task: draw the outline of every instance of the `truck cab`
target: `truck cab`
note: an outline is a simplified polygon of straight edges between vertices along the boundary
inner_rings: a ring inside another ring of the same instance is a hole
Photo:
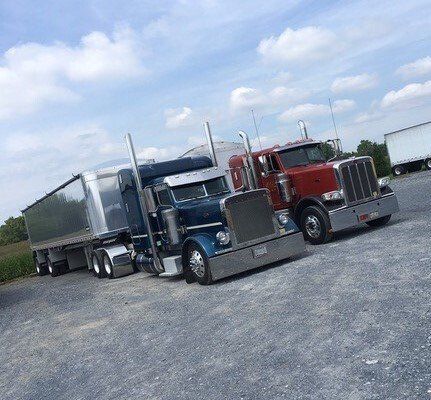
[[[391,214],[398,211],[398,203],[395,195],[388,185],[389,178],[377,179],[372,157],[361,157],[344,160],[326,160],[322,148],[322,142],[307,139],[288,143],[283,146],[276,145],[270,148],[255,152],[248,151],[245,143],[245,154],[232,157],[229,163],[235,190],[246,190],[251,187],[250,183],[254,181],[257,188],[266,188],[270,191],[275,210],[282,212],[288,212],[302,230],[306,239],[313,244],[320,244],[331,240],[334,232],[365,222],[371,226],[383,225],[389,221]]]
[[[189,283],[196,281],[202,284],[208,284],[215,280],[293,256],[302,252],[305,247],[302,236],[294,221],[286,216],[277,218],[273,208],[269,193],[266,189],[253,190],[246,193],[232,193],[228,185],[225,172],[217,167],[195,168],[203,163],[205,157],[191,157],[138,167],[143,191],[143,195],[148,213],[148,226],[140,207],[141,198],[136,183],[136,177],[132,169],[119,170],[119,181],[130,232],[132,250],[132,256],[138,268],[144,271],[166,277],[183,274]],[[155,249],[151,248],[150,238],[154,239]],[[189,167],[183,168],[188,161]]]

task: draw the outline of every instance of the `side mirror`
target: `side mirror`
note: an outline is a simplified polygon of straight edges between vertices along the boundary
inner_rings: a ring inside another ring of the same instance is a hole
[[[153,213],[157,211],[157,206],[154,197],[153,188],[151,187],[145,187],[143,193],[145,202],[149,213]]]

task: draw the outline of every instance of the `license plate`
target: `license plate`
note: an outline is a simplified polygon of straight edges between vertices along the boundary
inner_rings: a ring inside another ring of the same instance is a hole
[[[362,214],[358,216],[359,221],[363,222],[378,218],[379,213],[377,211],[366,214]]]
[[[254,258],[258,258],[263,256],[267,254],[268,252],[266,246],[263,246],[259,247],[252,249],[253,255]]]

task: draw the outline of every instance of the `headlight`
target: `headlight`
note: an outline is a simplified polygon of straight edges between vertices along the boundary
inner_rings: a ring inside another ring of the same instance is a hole
[[[390,178],[388,177],[384,177],[379,179],[378,178],[378,183],[380,188],[383,188],[389,185],[390,181]]]
[[[321,196],[324,201],[338,201],[343,199],[344,198],[343,193],[342,191],[330,191],[332,192],[328,192],[321,195],[323,196]]]
[[[216,238],[221,245],[225,245],[229,243],[230,241],[230,236],[228,232],[224,231],[220,231],[216,234]]]
[[[288,214],[284,213],[283,213],[279,215],[278,216],[278,220],[281,225],[286,225],[288,223],[289,219],[289,218]]]

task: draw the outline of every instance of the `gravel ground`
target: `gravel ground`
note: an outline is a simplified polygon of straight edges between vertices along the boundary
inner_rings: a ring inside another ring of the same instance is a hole
[[[423,172],[399,179],[392,184],[398,195],[401,210],[386,227],[375,229],[363,226],[338,234],[336,241],[321,247],[308,246],[306,256],[279,265],[265,268],[222,281],[208,287],[189,285],[178,279],[165,280],[140,273],[116,280],[97,280],[84,271],[71,273],[57,278],[35,277],[0,286],[0,399],[127,399],[136,398],[159,399],[423,399],[431,398],[430,325],[430,248],[431,172]]]

